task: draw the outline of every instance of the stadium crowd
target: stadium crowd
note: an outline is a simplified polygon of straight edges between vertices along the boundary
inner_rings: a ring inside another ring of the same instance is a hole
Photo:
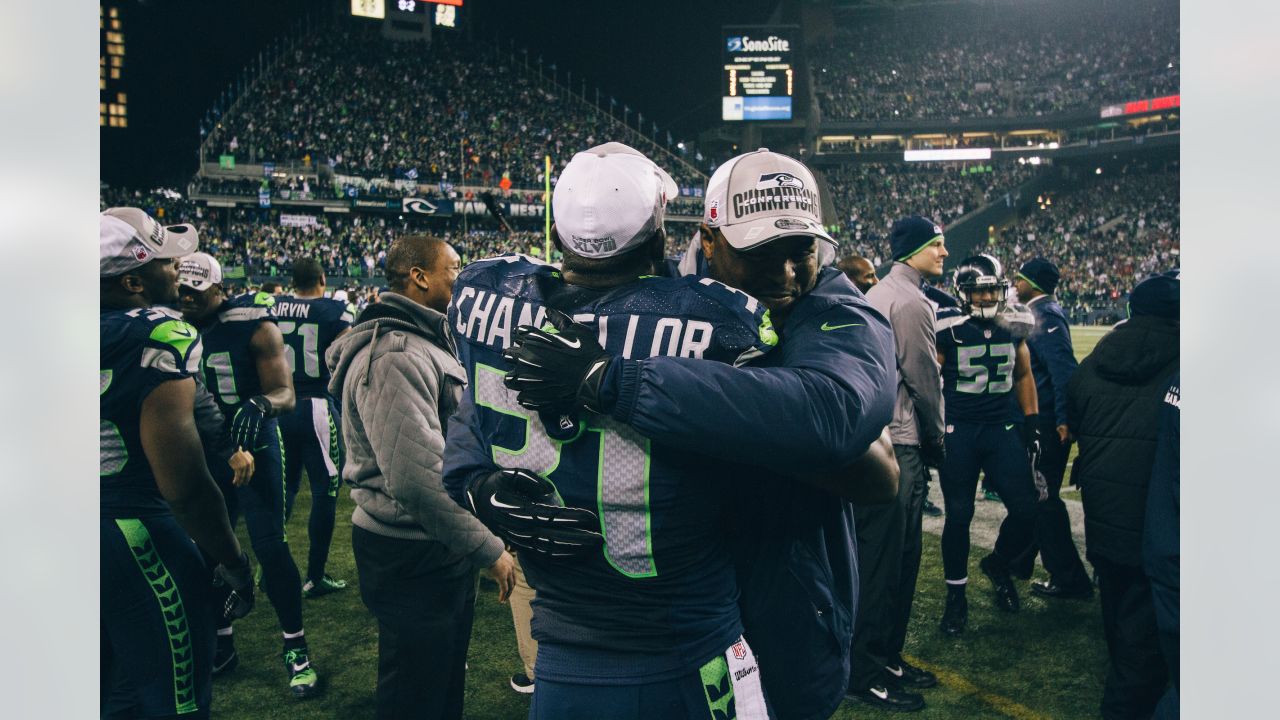
[[[601,143],[606,137],[630,134],[618,120],[497,55],[473,50],[469,44],[440,38],[428,48],[419,43],[393,43],[381,37],[375,29],[335,28],[312,34],[301,41],[292,58],[258,81],[208,135],[206,156],[233,155],[239,162],[317,165],[327,164],[336,174],[369,178],[417,180],[425,185],[470,184],[497,187],[505,177],[517,188],[542,188],[545,156],[551,155],[553,167],[562,167],[576,151]],[[680,187],[702,187],[706,178],[682,162],[669,164]]]
[[[1036,170],[1033,166],[1006,164],[954,164],[926,163],[912,164],[858,163],[826,168],[826,174],[840,227],[836,237],[841,241],[842,251],[855,253],[869,259],[877,266],[882,265],[886,248],[885,241],[892,223],[905,214],[915,214],[927,217],[944,226],[1013,190],[1033,176]]]
[[[1163,0],[1153,2],[1018,7],[1005,4],[953,4],[896,9],[859,15],[856,22],[841,24],[829,45],[814,52],[815,82],[824,120],[939,119],[974,117],[1034,116],[1080,109],[1097,110],[1101,105],[1175,94],[1179,91],[1178,9],[1176,3]],[[929,28],[927,42],[902,42],[923,28]]]
[[[1115,171],[1087,176],[1059,192],[1046,192],[1024,217],[992,238],[987,250],[1013,266],[1038,255],[1052,259],[1063,272],[1057,295],[1074,322],[1113,322],[1122,318],[1120,302],[1141,278],[1179,265],[1180,244],[1179,221],[1180,214],[1179,169],[1177,161],[1167,165],[1128,164]]]

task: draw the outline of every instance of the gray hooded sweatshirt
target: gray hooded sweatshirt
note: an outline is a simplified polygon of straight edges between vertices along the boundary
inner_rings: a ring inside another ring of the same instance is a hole
[[[448,496],[441,481],[446,421],[456,408],[466,380],[443,314],[395,293],[381,293],[379,305],[371,305],[352,329],[330,346],[325,359],[331,371],[330,392],[341,399],[343,438],[347,454],[341,477],[353,487],[351,495],[357,506],[352,517],[353,524],[371,532],[403,539],[436,541],[447,547],[451,556],[464,559],[477,568],[489,567],[503,551],[503,542]]]

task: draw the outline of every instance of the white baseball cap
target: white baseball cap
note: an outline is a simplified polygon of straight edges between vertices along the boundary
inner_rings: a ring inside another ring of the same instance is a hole
[[[678,193],[677,185],[669,174],[640,152],[622,143],[609,142],[576,154],[561,173],[553,193],[552,202],[556,231],[562,243],[574,254],[589,258],[605,258],[623,253],[650,237],[653,232],[663,226],[666,203]]]
[[[212,285],[222,283],[223,276],[220,264],[214,257],[206,253],[194,253],[182,260],[179,266],[179,280],[180,284],[197,291],[203,291]]]
[[[720,229],[731,246],[739,250],[746,250],[785,236],[809,236],[837,245],[822,225],[818,186],[812,173],[805,165],[790,157],[762,148],[756,151],[734,157],[718,168],[709,180],[704,207],[703,221],[710,227]]]
[[[153,259],[166,259],[185,256],[195,251],[198,246],[198,237],[195,227],[189,224],[162,226],[141,209],[130,207],[115,207],[103,211],[100,216],[100,277],[109,277],[122,274],[142,266]]]

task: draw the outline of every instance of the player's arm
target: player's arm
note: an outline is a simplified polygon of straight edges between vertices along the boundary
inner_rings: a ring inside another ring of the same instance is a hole
[[[833,494],[841,496],[858,505],[880,504],[892,501],[898,495],[899,469],[887,426],[860,459],[843,471],[832,473],[814,473],[809,476],[810,483]]]
[[[293,411],[295,404],[295,396],[292,379],[292,374],[285,355],[283,337],[277,325],[273,322],[261,322],[251,338],[250,349],[254,358],[260,385],[263,391],[262,395],[270,404],[270,411],[263,413],[267,417],[272,417]]]
[[[927,442],[940,443],[943,436],[942,392],[940,379],[940,364],[936,345],[935,318],[927,303],[902,303],[894,305],[892,322],[899,375],[913,401],[922,437],[922,446]]]
[[[1037,416],[1039,411],[1037,394],[1034,377],[1030,365],[1030,357],[1025,340],[1018,342],[1015,359],[1014,376],[1018,403],[1025,416]]]
[[[809,480],[812,473],[839,473],[858,462],[891,419],[896,386],[892,333],[884,318],[867,306],[836,306],[798,323],[790,323],[788,338],[772,352],[781,354],[781,367],[743,368],[688,358],[655,357],[640,361],[618,361],[620,391],[611,414],[650,439]]]
[[[1040,333],[1037,339],[1038,347],[1048,369],[1055,395],[1052,399],[1055,425],[1059,428],[1060,435],[1064,433],[1067,425],[1067,388],[1078,364],[1075,358],[1071,343],[1069,326],[1061,317],[1051,315],[1048,329],[1058,328],[1053,333],[1047,332]]]
[[[223,498],[208,471],[194,416],[195,381],[190,377],[165,381],[157,385],[142,402],[140,427],[141,443],[161,494],[168,503],[175,517],[195,542],[220,563],[230,566],[241,562],[242,551],[229,523]]]

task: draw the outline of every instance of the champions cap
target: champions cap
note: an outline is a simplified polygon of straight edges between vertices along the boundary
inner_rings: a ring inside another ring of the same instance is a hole
[[[763,149],[735,157],[719,167],[709,180],[704,209],[704,223],[713,228],[719,228],[731,246],[738,250],[746,250],[784,236],[807,236],[823,240],[835,247],[837,243],[825,230],[821,221],[818,188],[815,178],[808,168],[793,158]]]
[[[664,225],[666,203],[679,192],[676,184],[669,174],[638,151],[621,143],[609,142],[576,154],[561,173],[553,192],[552,203],[556,232],[564,246],[577,255],[588,258],[606,258],[621,254],[641,243]]]
[[[140,209],[129,207],[117,207],[104,210],[100,216],[100,277],[110,277],[131,271],[154,259],[167,259],[185,256],[194,252],[198,245],[198,237],[194,226],[187,224],[163,226]]]
[[[195,253],[181,260],[179,268],[179,280],[180,284],[197,291],[202,291],[215,284],[221,284],[223,277],[219,262],[213,257],[206,253]]]

